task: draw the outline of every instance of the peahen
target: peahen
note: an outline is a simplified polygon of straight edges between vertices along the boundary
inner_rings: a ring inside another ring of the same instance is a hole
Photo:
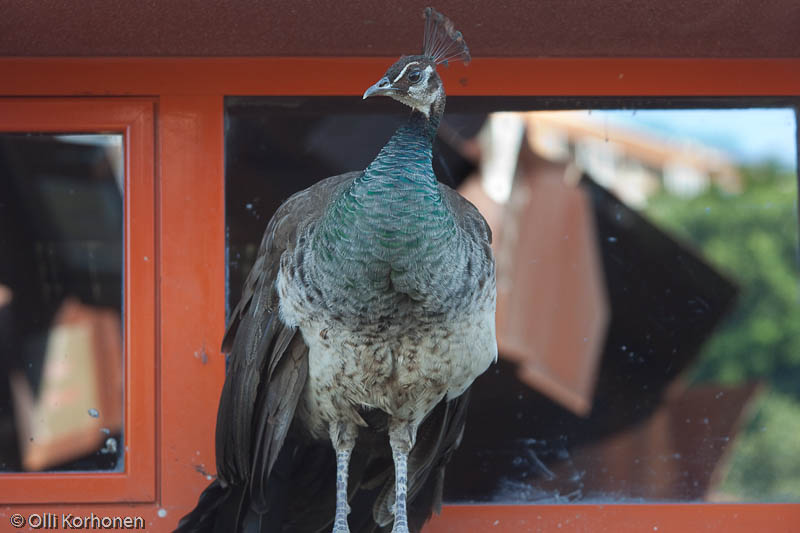
[[[432,146],[445,106],[445,93],[436,65],[452,60],[470,60],[463,37],[444,16],[427,7],[423,54],[401,57],[376,84],[367,89],[363,97],[386,95],[411,107],[411,114],[365,170],[330,177],[290,197],[272,217],[223,341],[223,351],[229,352],[229,365],[219,406],[216,436],[218,478],[202,494],[196,508],[179,522],[178,531],[259,532],[377,531],[416,532],[440,505],[445,467],[463,433],[469,386],[496,358],[495,321],[495,269],[489,227],[475,207],[450,188],[438,183],[432,168]]]

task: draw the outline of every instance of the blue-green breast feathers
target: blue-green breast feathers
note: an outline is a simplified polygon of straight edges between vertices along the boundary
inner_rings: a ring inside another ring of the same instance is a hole
[[[310,268],[325,282],[321,292],[339,302],[353,302],[353,313],[376,312],[387,311],[404,297],[418,300],[425,297],[438,298],[436,285],[441,278],[452,273],[456,240],[462,237],[452,211],[432,170],[431,137],[418,123],[412,122],[399,129],[368,168],[334,199],[310,237],[311,247]]]

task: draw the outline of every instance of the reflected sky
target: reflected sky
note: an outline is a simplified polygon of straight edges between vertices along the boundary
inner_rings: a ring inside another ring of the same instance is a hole
[[[797,159],[796,120],[794,110],[789,108],[769,109],[747,109],[685,110],[586,111],[593,119],[627,127],[644,129],[678,140],[695,140],[725,151],[738,162],[749,164],[774,161],[789,169],[795,169]]]

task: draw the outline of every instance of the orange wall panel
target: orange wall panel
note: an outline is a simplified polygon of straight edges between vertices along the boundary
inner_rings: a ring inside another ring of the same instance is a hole
[[[174,519],[194,505],[201,490],[209,483],[208,476],[215,474],[214,431],[217,405],[224,377],[224,359],[219,350],[224,328],[225,261],[223,166],[223,103],[221,97],[182,97],[164,96],[159,103],[159,244],[158,248],[160,317],[160,403],[159,422],[161,469],[160,499],[162,506]]]

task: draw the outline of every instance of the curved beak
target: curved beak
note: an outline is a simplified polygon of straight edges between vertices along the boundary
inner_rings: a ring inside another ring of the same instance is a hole
[[[373,85],[366,90],[363,96],[363,100],[371,96],[380,95],[386,95],[392,90],[392,86],[390,81],[387,76],[383,78]]]

